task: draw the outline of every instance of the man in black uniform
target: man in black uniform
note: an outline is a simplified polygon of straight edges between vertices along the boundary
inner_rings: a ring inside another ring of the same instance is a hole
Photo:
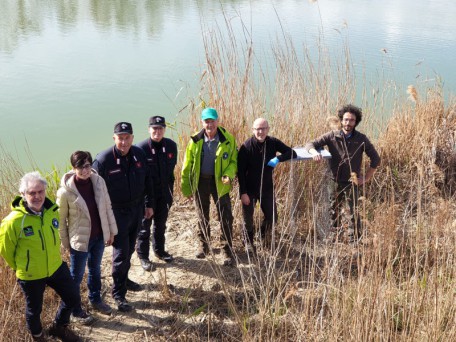
[[[166,126],[165,118],[160,116],[154,116],[149,119],[149,129],[150,137],[137,145],[145,152],[147,160],[151,173],[153,179],[155,204],[153,222],[153,245],[154,253],[156,257],[167,262],[172,262],[173,258],[165,249],[165,239],[166,223],[169,211],[173,201],[174,171],[177,161],[177,145],[173,140],[164,137]],[[137,253],[141,261],[142,266],[147,272],[153,268],[149,258],[150,241],[152,218],[143,218],[142,225],[138,237],[136,248]]]
[[[134,291],[141,291],[141,286],[128,278],[131,257],[134,251],[137,236],[143,217],[150,219],[153,215],[154,197],[153,184],[146,157],[142,149],[132,145],[134,136],[131,124],[127,122],[120,122],[115,125],[113,138],[115,145],[99,153],[96,157],[93,166],[106,182],[118,228],[118,234],[114,237],[113,250],[113,260],[112,271],[113,283],[112,294],[118,306],[119,311],[130,311],[134,308],[125,299],[127,290]]]
[[[277,221],[277,210],[274,192],[273,179],[273,170],[278,163],[292,158],[296,158],[296,153],[288,146],[278,139],[273,137],[268,136],[269,128],[268,121],[262,118],[257,118],[253,124],[253,136],[244,142],[239,151],[238,158],[238,174],[240,195],[242,204],[244,224],[247,237],[247,246],[251,248],[255,252],[254,241],[254,228],[253,219],[255,204],[259,201],[264,217],[260,230],[260,237],[263,244],[265,244],[269,241],[273,226]],[[282,153],[277,156],[277,152]]]

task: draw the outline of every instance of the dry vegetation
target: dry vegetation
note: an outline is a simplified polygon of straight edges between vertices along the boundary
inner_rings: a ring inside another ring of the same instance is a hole
[[[240,229],[235,229],[235,245],[238,261],[237,276],[229,280],[224,269],[213,262],[210,269],[218,285],[206,292],[188,286],[185,295],[174,297],[166,278],[160,278],[158,300],[163,307],[178,307],[157,326],[153,326],[137,340],[146,340],[309,341],[394,341],[456,341],[456,291],[455,162],[456,105],[453,98],[446,102],[440,89],[417,89],[410,87],[411,99],[382,98],[378,92],[373,101],[362,100],[365,117],[359,129],[370,135],[381,154],[382,164],[371,183],[363,189],[362,213],[367,235],[361,244],[333,243],[327,240],[327,208],[324,166],[300,162],[281,164],[276,171],[276,191],[278,195],[280,222],[275,228],[275,244],[273,249],[259,252],[259,259],[245,260]],[[354,101],[357,87],[347,51],[344,59],[330,63],[328,55],[321,50],[319,60],[312,62],[310,56],[298,56],[291,42],[285,38],[272,49],[276,73],[271,81],[257,64],[253,46],[248,33],[237,39],[229,24],[226,36],[219,28],[205,36],[207,70],[202,74],[200,98],[220,112],[223,126],[234,133],[239,144],[249,136],[252,121],[259,116],[268,117],[272,129],[271,134],[294,146],[302,146],[306,141],[327,130],[326,119],[341,104]],[[0,295],[0,341],[24,340],[24,301],[13,276],[1,260]],[[2,199],[13,197],[14,183],[22,172],[3,151],[2,170]],[[187,108],[191,130],[197,130],[201,106],[198,100]],[[49,322],[57,304],[56,299],[49,295],[42,319]],[[386,123],[380,123],[381,103],[394,103],[394,109]],[[241,212],[236,188],[232,194],[236,224],[240,224]],[[206,317],[197,323],[182,325],[190,317]],[[183,150],[189,135],[182,133],[180,145]],[[178,198],[175,207],[185,210],[184,202]],[[2,202],[4,215],[8,210],[6,203]]]

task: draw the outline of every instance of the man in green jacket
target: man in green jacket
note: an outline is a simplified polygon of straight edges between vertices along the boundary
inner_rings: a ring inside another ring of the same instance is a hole
[[[232,251],[232,230],[233,220],[231,204],[229,193],[232,187],[232,183],[237,171],[237,149],[234,137],[223,128],[218,126],[218,114],[214,108],[205,108],[202,112],[201,117],[203,129],[192,136],[187,146],[185,156],[181,180],[181,188],[184,196],[194,201],[199,220],[199,247],[196,257],[202,259],[209,253],[210,231],[209,221],[210,201],[211,195],[217,208],[218,217],[221,225],[222,237],[225,243],[223,249],[225,259],[223,264],[228,265],[233,264]]]
[[[46,191],[47,181],[37,172],[29,172],[22,177],[19,190],[22,196],[16,197],[12,203],[12,212],[2,220],[0,228],[0,254],[11,268],[15,271],[18,282],[25,296],[26,302],[26,322],[33,339],[37,341],[45,341],[46,337],[41,324],[40,316],[42,309],[43,297],[46,286],[52,287],[61,298],[61,302],[53,323],[49,330],[49,335],[60,338],[64,341],[80,341],[79,337],[67,327],[69,323],[72,308],[81,303],[79,291],[70,274],[67,264],[62,261],[60,253],[59,220],[58,206],[46,197]]]

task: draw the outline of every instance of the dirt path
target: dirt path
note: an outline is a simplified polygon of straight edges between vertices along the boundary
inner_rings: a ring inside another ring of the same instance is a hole
[[[134,312],[126,313],[118,312],[110,293],[112,283],[111,272],[111,264],[112,248],[106,248],[102,266],[103,299],[116,310],[109,316],[93,313],[97,320],[89,327],[73,325],[74,330],[79,332],[87,341],[144,341],[171,340],[177,338],[179,334],[185,334],[186,325],[204,325],[204,315],[198,314],[204,309],[208,302],[207,297],[212,297],[209,302],[216,303],[220,301],[220,308],[221,312],[229,309],[224,308],[223,285],[235,286],[239,285],[240,277],[239,269],[232,267],[213,267],[222,264],[219,248],[214,248],[214,257],[201,260],[195,259],[196,245],[196,238],[194,228],[196,224],[196,218],[193,208],[186,206],[173,206],[168,223],[167,242],[167,249],[175,258],[174,262],[168,264],[158,260],[154,257],[151,258],[156,268],[153,272],[146,272],[142,268],[135,252],[132,258],[132,264],[129,277],[133,280],[143,285],[144,290],[137,292],[127,292],[127,299],[135,308]],[[217,270],[221,271],[228,281],[220,285],[214,275]],[[83,303],[87,304],[87,294],[84,289],[83,296]],[[213,229],[215,235],[219,234],[218,229]],[[216,223],[211,227],[218,227]]]

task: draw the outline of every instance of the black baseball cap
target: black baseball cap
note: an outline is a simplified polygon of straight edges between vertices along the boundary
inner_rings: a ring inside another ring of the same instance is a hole
[[[114,134],[133,134],[133,131],[131,123],[125,122],[118,122],[114,127]]]
[[[149,126],[157,126],[166,127],[166,122],[164,117],[160,116],[152,116],[149,120]]]

